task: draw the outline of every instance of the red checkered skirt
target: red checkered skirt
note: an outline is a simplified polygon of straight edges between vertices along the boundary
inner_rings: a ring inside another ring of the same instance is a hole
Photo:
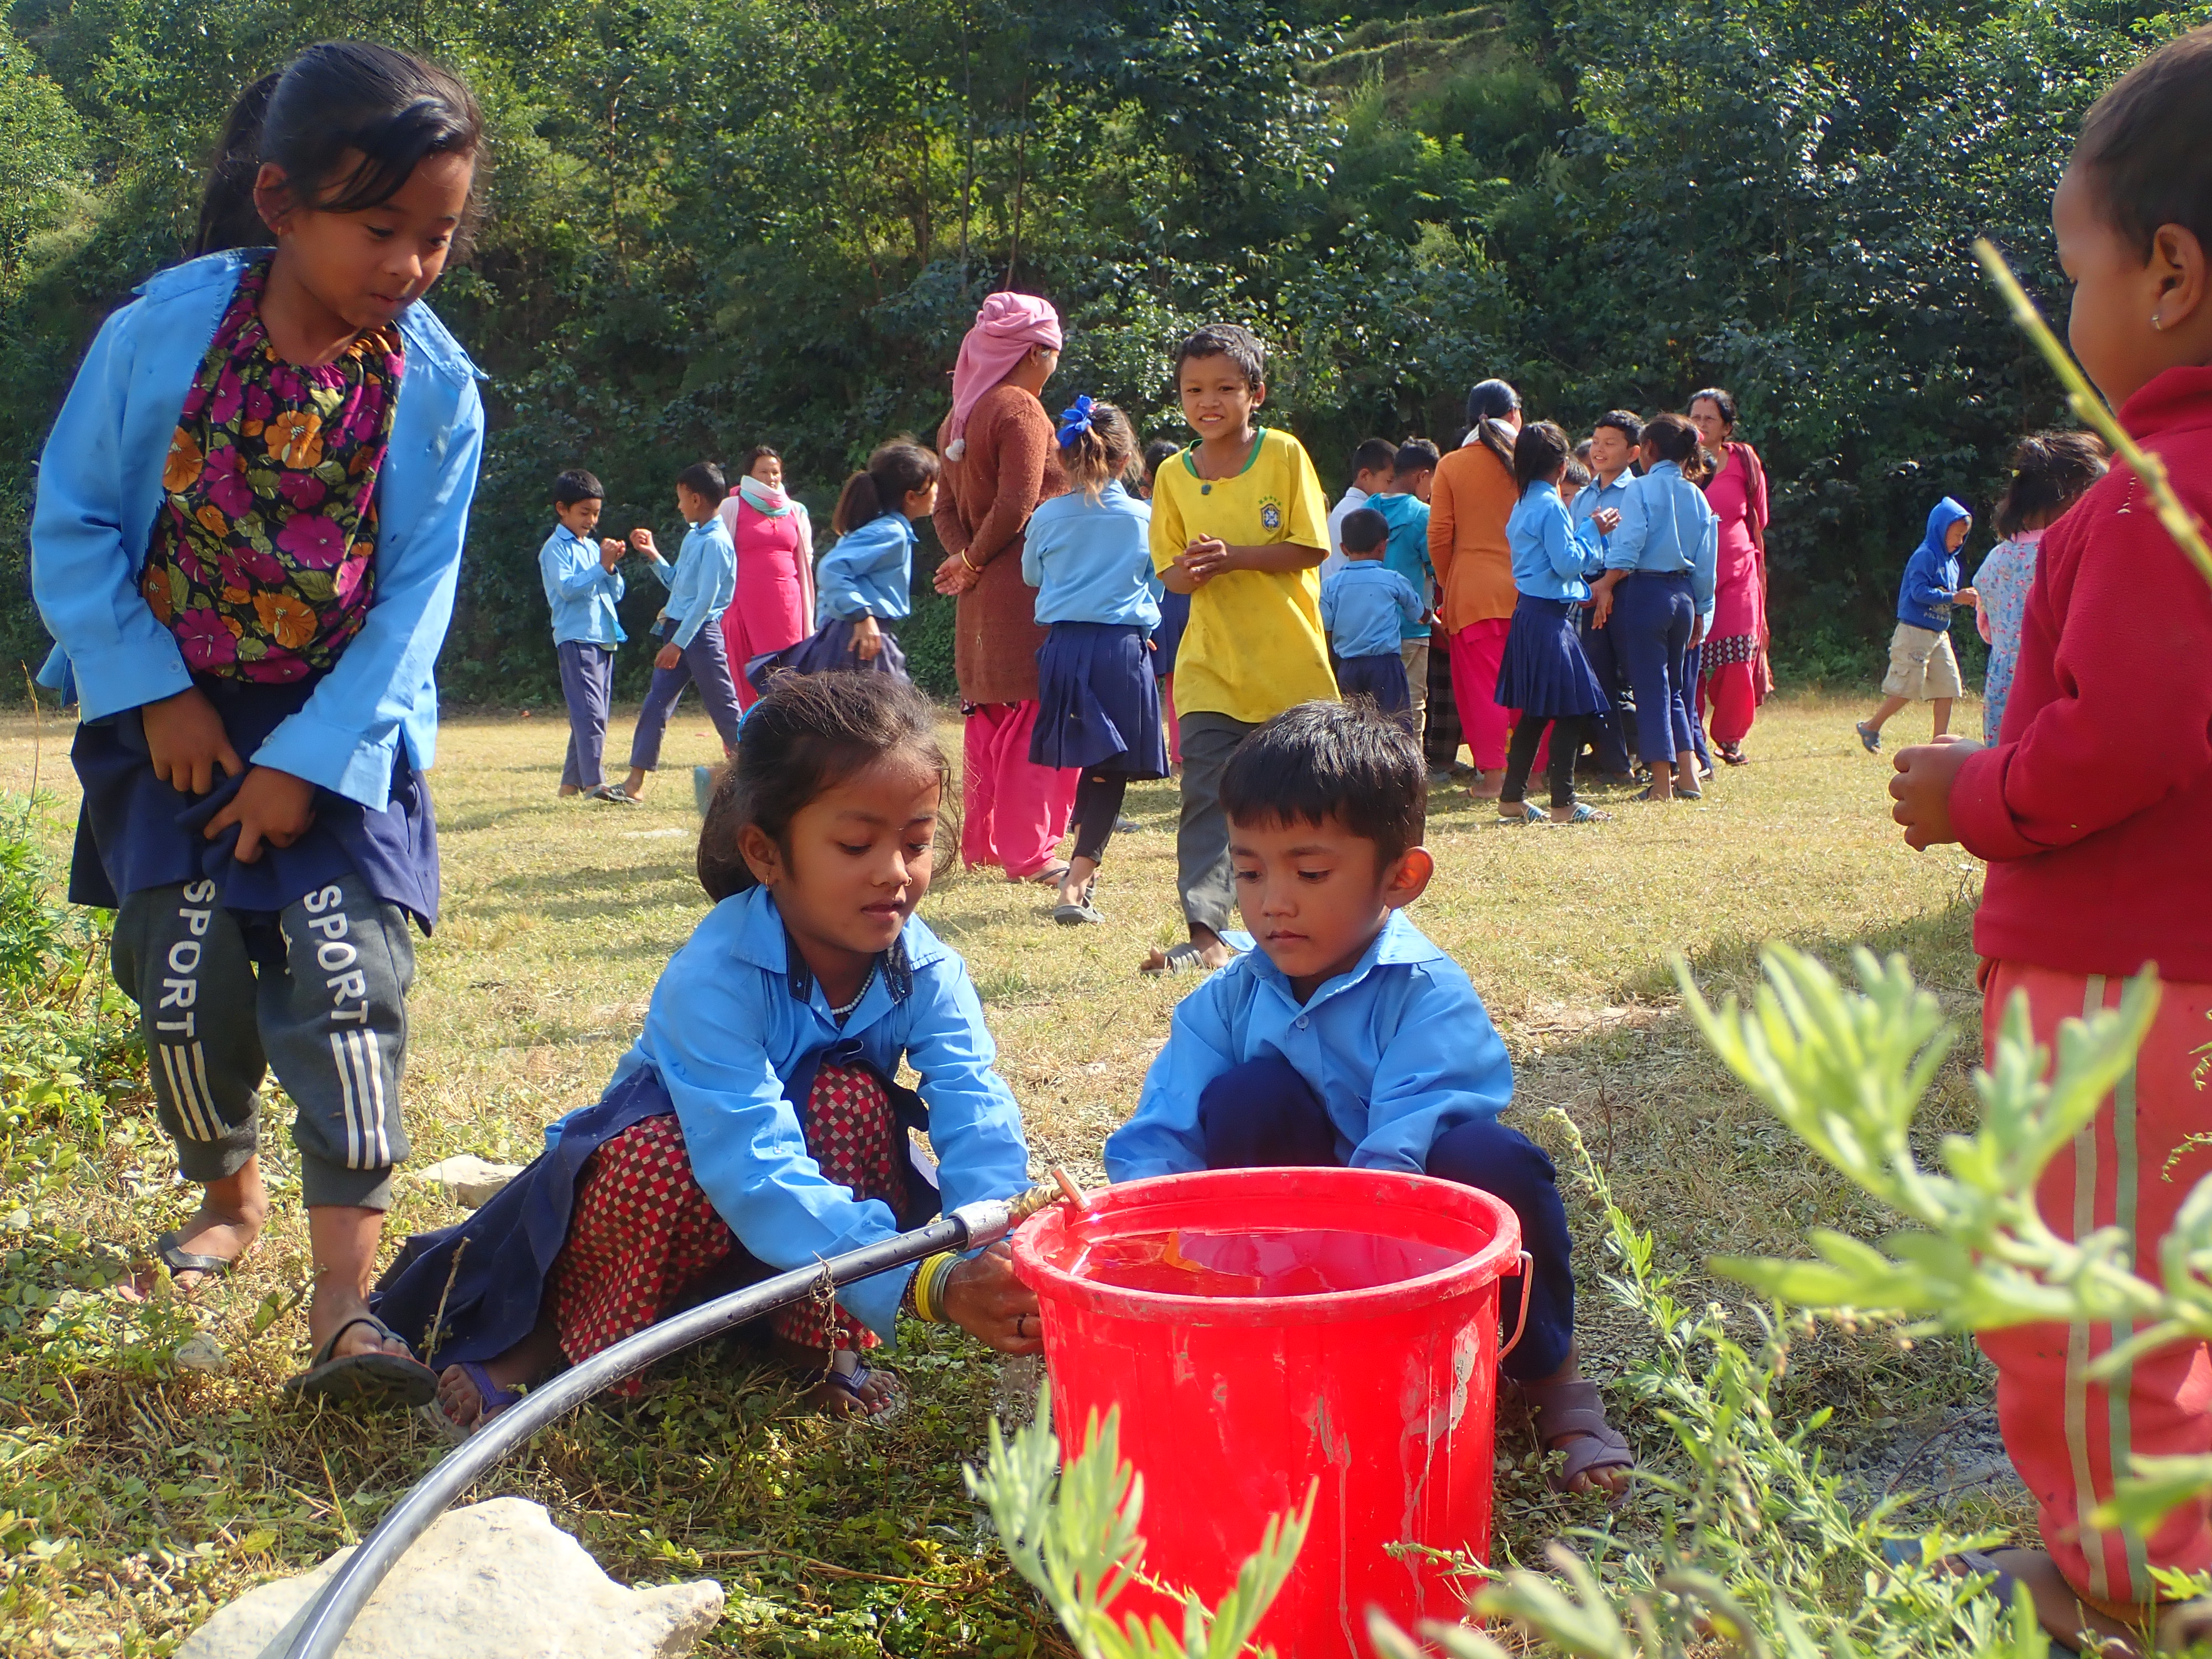
[[[635,1333],[698,1299],[695,1287],[744,1249],[694,1176],[679,1121],[671,1112],[641,1121],[605,1142],[588,1160],[579,1177],[567,1239],[547,1278],[548,1303],[562,1352],[573,1364]],[[907,1195],[904,1138],[887,1089],[873,1071],[824,1061],[817,1069],[801,1121],[806,1146],[823,1176],[862,1199],[878,1199],[902,1212]],[[802,1302],[769,1316],[774,1334],[809,1348],[863,1350],[878,1346],[880,1339],[842,1308],[827,1300]],[[639,1381],[633,1376],[611,1391],[635,1395]]]

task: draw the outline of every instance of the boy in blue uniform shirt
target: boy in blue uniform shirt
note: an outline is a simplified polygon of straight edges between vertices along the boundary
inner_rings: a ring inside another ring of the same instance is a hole
[[[679,473],[675,488],[677,504],[689,527],[673,565],[661,556],[650,530],[634,529],[630,540],[669,594],[653,634],[663,641],[654,660],[655,672],[635,729],[628,779],[609,793],[609,799],[633,801],[641,799],[646,780],[657,767],[665,732],[684,690],[695,684],[728,756],[735,753],[741,716],[720,620],[735,593],[735,546],[716,509],[726,493],[722,471],[714,463],[697,463]]]
[[[1422,600],[1421,618],[1401,628],[1399,648],[1408,685],[1408,717],[1417,739],[1423,736],[1425,720],[1430,648],[1429,613],[1436,599],[1436,577],[1429,550],[1430,496],[1440,452],[1426,439],[1408,439],[1395,453],[1389,487],[1370,497],[1367,505],[1382,516],[1389,532],[1382,558],[1385,568],[1401,576]]]
[[[1513,1092],[1510,1058],[1465,974],[1401,914],[1425,889],[1434,862],[1420,845],[1427,786],[1419,748],[1399,721],[1356,706],[1310,702],[1273,719],[1240,744],[1222,779],[1239,908],[1255,943],[1194,990],[1176,1010],[1170,1042],[1152,1064],[1135,1115],[1107,1140],[1104,1165],[1114,1182],[1206,1169],[1343,1165],[1427,1174],[1491,1192],[1516,1212],[1532,1268],[1501,1288],[1501,1321],[1510,1328],[1528,1297],[1524,1335],[1502,1369],[1520,1385],[1544,1447],[1564,1456],[1553,1483],[1563,1491],[1622,1490],[1633,1463],[1624,1438],[1606,1423],[1596,1385],[1581,1377],[1573,1338],[1574,1291],[1567,1224],[1550,1160],[1536,1145],[1498,1120]]]
[[[1424,597],[1384,562],[1389,531],[1385,517],[1376,508],[1363,507],[1346,516],[1340,530],[1346,563],[1322,583],[1320,605],[1323,628],[1328,636],[1340,692],[1346,696],[1364,695],[1383,711],[1410,719],[1410,685],[1400,641],[1425,619],[1428,608]]]
[[[557,526],[541,548],[538,563],[550,611],[560,675],[572,732],[558,793],[608,799],[604,769],[605,734],[611,705],[615,648],[627,638],[615,611],[627,588],[617,567],[623,550],[620,540],[594,538],[605,492],[593,473],[578,468],[560,473],[554,484]]]

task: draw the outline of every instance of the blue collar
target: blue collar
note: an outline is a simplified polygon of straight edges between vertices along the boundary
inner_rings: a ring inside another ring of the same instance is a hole
[[[1303,1006],[1309,1012],[1330,998],[1346,993],[1379,967],[1402,964],[1419,964],[1446,959],[1446,954],[1409,921],[1402,909],[1392,909],[1381,929],[1353,968],[1323,982]],[[1289,979],[1256,945],[1244,957],[1251,963],[1251,971],[1294,1006],[1298,1005]]]
[[[799,987],[801,975],[811,989],[813,979],[797,951],[791,947],[787,931],[769,889],[757,886],[723,902],[724,906],[737,907],[739,912],[732,955],[768,972],[787,976],[793,982],[793,994],[804,1001],[806,993]],[[943,960],[951,952],[918,917],[909,917],[887,957],[902,957],[905,969],[903,988],[895,987],[895,998],[901,1000],[910,988],[913,973]],[[886,975],[897,979],[895,969]]]

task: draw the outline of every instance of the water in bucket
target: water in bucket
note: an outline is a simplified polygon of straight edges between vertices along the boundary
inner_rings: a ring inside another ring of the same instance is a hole
[[[1058,1206],[1028,1222],[1014,1241],[1017,1269],[1040,1296],[1046,1353],[1062,1438],[1079,1448],[1089,1418],[1120,1405],[1121,1451],[1145,1477],[1146,1570],[1217,1603],[1273,1515],[1298,1508],[1318,1477],[1315,1517],[1296,1569],[1258,1635],[1296,1659],[1367,1656],[1366,1611],[1376,1606],[1408,1626],[1421,1618],[1457,1619],[1473,1584],[1399,1543],[1488,1555],[1499,1277],[1518,1271],[1518,1225],[1510,1209],[1486,1194],[1422,1176],[1368,1170],[1288,1169],[1201,1173],[1130,1183],[1099,1194],[1079,1217]],[[1116,1613],[1181,1615],[1161,1598],[1134,1586],[1115,1602]]]

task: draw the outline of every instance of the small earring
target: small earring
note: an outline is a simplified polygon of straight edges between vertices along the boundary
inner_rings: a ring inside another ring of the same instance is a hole
[[[2154,331],[2163,331],[2163,323],[2161,315],[2154,312],[2150,320]]]

